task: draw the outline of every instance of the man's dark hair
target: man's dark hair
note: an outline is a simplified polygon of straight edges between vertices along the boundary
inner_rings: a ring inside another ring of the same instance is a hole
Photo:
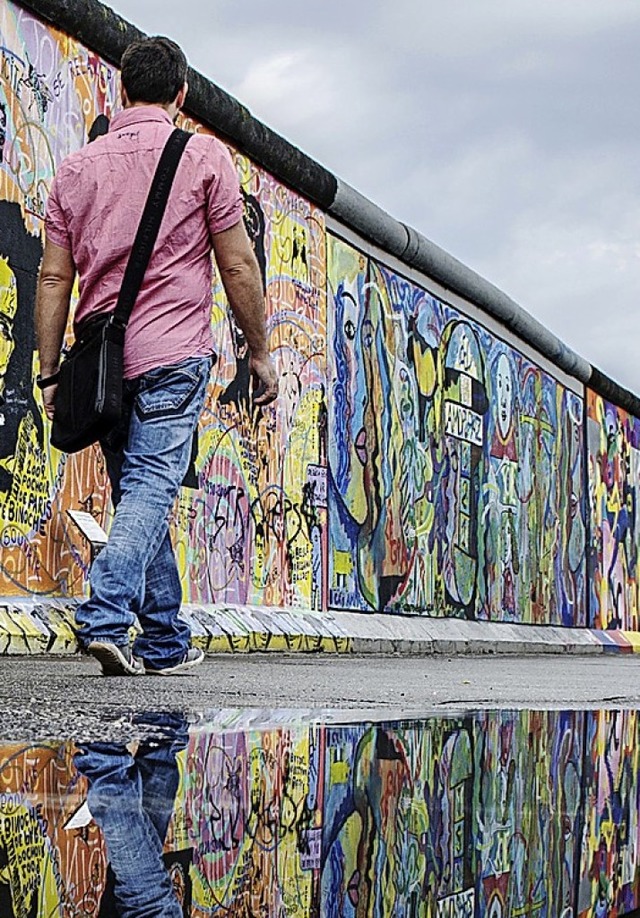
[[[152,104],[166,104],[173,102],[187,78],[187,63],[185,55],[177,44],[166,37],[154,36],[134,42],[127,47],[122,57],[121,66],[121,80],[130,102],[140,102]]]

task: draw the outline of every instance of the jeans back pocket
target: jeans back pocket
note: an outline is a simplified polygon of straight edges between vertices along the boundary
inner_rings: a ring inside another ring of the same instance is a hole
[[[179,365],[172,367],[162,367],[148,372],[141,380],[135,400],[135,410],[140,419],[177,416],[184,413],[195,396],[206,383],[199,365],[202,361],[190,361],[191,366]]]

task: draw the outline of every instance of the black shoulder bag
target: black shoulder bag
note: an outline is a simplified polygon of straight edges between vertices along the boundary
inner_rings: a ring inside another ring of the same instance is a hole
[[[125,331],[155,244],[179,161],[191,134],[177,129],[171,135],[161,155],[126,267],[116,306],[113,312],[90,317],[78,326],[75,341],[61,363],[54,405],[55,409],[51,432],[51,444],[66,453],[77,452],[107,435],[121,417],[122,405]]]

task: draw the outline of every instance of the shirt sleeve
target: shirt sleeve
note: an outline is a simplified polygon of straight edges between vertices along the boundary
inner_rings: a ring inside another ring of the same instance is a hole
[[[209,229],[211,235],[221,232],[235,225],[242,219],[243,209],[243,203],[238,176],[229,151],[222,143],[215,141],[212,145],[209,161],[213,175],[207,189],[207,214]]]
[[[58,175],[56,175],[53,180],[46,207],[45,216],[45,229],[46,239],[61,247],[70,250],[72,248],[70,235],[64,211],[60,202],[60,196]]]

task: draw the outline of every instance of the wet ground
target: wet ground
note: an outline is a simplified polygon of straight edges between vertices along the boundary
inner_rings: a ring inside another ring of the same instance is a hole
[[[134,712],[173,709],[196,713],[211,710],[243,708],[270,709],[300,709],[330,721],[348,718],[421,716],[428,713],[492,707],[529,708],[562,708],[640,707],[640,656],[455,657],[447,658],[283,656],[279,654],[211,657],[190,676],[172,677],[103,678],[97,663],[90,658],[0,658],[0,707],[4,739],[36,739],[79,735],[116,738],[114,720],[128,720]]]
[[[0,659],[0,918],[86,918],[225,915],[234,918],[392,918],[482,916],[489,918],[590,918],[633,914],[640,905],[640,661],[633,658],[336,658],[266,656],[209,660],[190,677],[103,678],[91,659]]]

